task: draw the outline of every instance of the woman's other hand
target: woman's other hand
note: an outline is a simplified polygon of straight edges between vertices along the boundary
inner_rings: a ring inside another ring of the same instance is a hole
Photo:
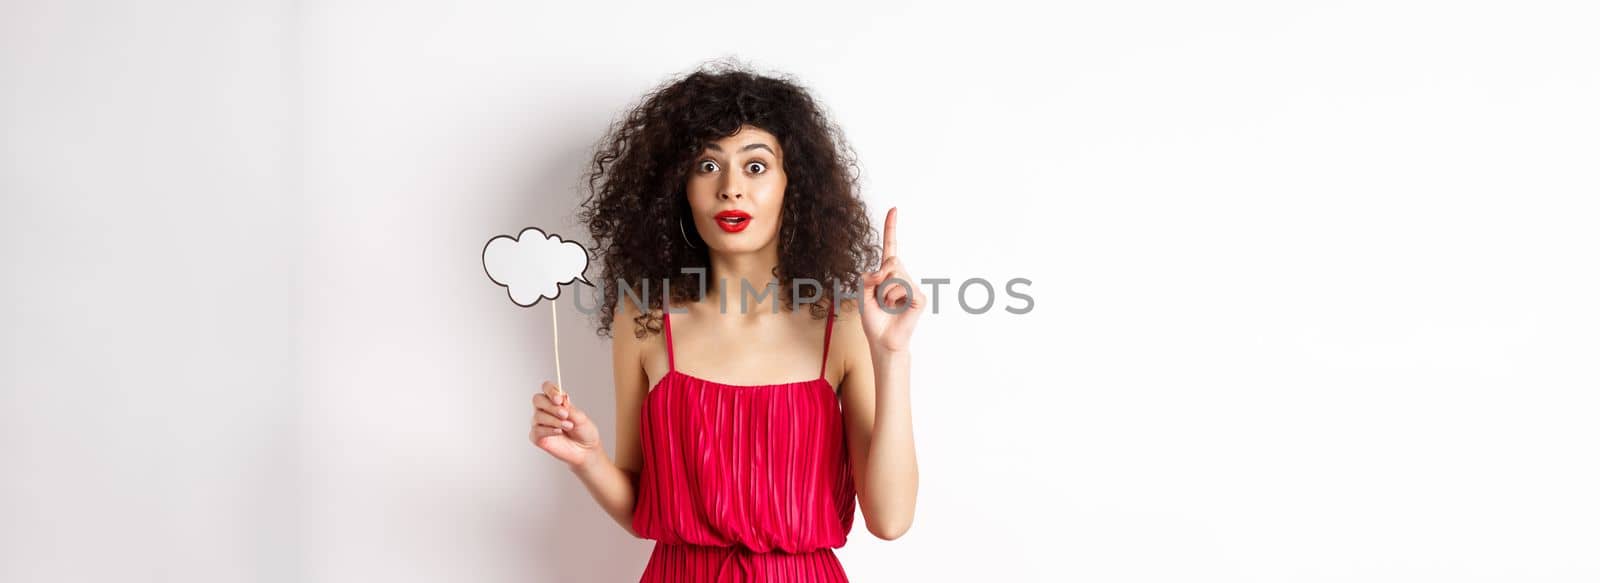
[[[604,457],[599,431],[587,414],[571,403],[570,394],[548,380],[543,383],[543,390],[534,396],[533,401],[535,411],[529,436],[531,442],[574,469],[581,467],[587,463]]]
[[[862,324],[873,354],[908,351],[913,328],[928,302],[916,280],[909,274],[900,258],[896,238],[897,208],[891,208],[887,214],[882,235],[883,253],[879,270],[861,274],[863,293]],[[881,293],[882,305],[878,302]]]

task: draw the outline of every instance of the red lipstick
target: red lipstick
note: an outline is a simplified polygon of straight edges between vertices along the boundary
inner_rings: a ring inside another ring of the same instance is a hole
[[[737,233],[747,228],[751,220],[751,216],[746,212],[738,210],[727,210],[717,213],[715,216],[716,223],[723,231],[731,233]]]

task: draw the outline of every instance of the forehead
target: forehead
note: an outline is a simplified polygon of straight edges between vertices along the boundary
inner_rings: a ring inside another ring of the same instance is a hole
[[[761,149],[743,150],[746,146],[757,144],[764,144],[768,146],[775,152],[781,152],[781,146],[776,136],[758,127],[746,124],[742,126],[732,135],[723,137],[712,142],[725,153],[731,152],[736,153],[743,151],[750,152],[761,152]],[[707,148],[711,149],[709,143]]]

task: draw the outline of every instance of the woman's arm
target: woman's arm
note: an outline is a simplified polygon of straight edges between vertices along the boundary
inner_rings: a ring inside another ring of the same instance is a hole
[[[844,310],[836,323],[847,323],[848,333],[843,335],[846,372],[841,386],[848,440],[857,494],[868,531],[882,540],[892,540],[902,536],[910,527],[914,515],[919,478],[911,421],[909,370],[909,351],[873,350],[867,341],[859,318],[850,310]]]
[[[568,466],[584,484],[591,495],[604,511],[626,531],[636,537],[640,536],[632,529],[632,517],[635,506],[639,473],[642,463],[638,422],[644,395],[648,389],[646,376],[641,364],[641,341],[634,336],[634,318],[639,312],[630,302],[622,301],[612,325],[613,365],[616,401],[615,461],[607,457],[605,447],[598,447],[580,463]]]
[[[890,208],[885,219],[881,261],[878,270],[861,274],[862,290],[852,327],[852,347],[843,390],[858,497],[869,531],[886,541],[900,537],[910,528],[914,513],[919,478],[913,439],[909,398],[910,338],[915,325],[928,301],[898,256],[896,237],[897,208]]]

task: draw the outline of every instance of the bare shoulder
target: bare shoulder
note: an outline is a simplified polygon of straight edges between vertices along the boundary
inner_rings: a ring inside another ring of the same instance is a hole
[[[619,301],[615,310],[610,330],[613,344],[613,355],[619,359],[618,365],[623,365],[622,358],[631,357],[636,366],[643,362],[640,358],[646,339],[639,338],[637,334],[638,320],[641,313],[633,302],[627,301]]]
[[[858,301],[851,299],[841,299],[835,309],[835,320],[832,335],[834,349],[840,357],[843,376],[848,377],[858,364],[870,356],[869,350],[861,320]]]

